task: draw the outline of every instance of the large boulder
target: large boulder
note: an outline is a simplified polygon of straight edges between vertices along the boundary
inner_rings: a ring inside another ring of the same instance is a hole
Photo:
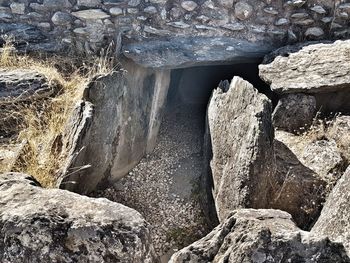
[[[329,196],[325,205],[318,220],[312,229],[310,233],[317,235],[321,234],[328,235],[330,239],[338,242],[342,242],[347,250],[349,256],[350,254],[350,189],[350,166],[341,178],[336,185]]]
[[[290,47],[286,47],[279,50],[274,53],[275,59],[271,62],[269,57],[264,64],[259,65],[259,74],[262,79],[271,85],[272,90],[279,93],[311,93],[330,92],[346,90],[350,87],[350,58],[349,54],[350,46],[350,40],[344,41],[337,41],[333,43],[322,43],[299,46],[295,49],[290,49]]]
[[[84,104],[78,104],[72,116],[67,123],[64,141],[69,153],[66,163],[60,177],[59,187],[82,193],[93,192],[98,184],[102,184],[109,180],[118,180],[127,174],[141,159],[147,153],[151,152],[155,145],[170,79],[170,70],[155,70],[142,68],[129,61],[124,61],[122,70],[96,77],[88,84],[84,93]]]
[[[158,261],[154,254],[147,223],[137,211],[106,199],[95,199],[83,196],[63,190],[55,189],[42,189],[33,178],[24,174],[14,173],[0,174],[0,262],[6,263],[15,262],[123,262],[153,263]]]
[[[207,236],[174,254],[169,262],[172,263],[228,263],[249,262],[253,263],[274,262],[301,262],[310,263],[314,262],[325,263],[341,263],[350,262],[342,244],[330,242],[328,238],[319,236],[315,237],[311,237],[308,232],[301,231],[296,227],[288,213],[277,210],[267,210],[241,209],[230,213],[226,219]]]
[[[268,205],[269,197],[271,190],[271,181],[275,171],[275,166],[273,150],[273,129],[271,121],[271,104],[268,98],[264,95],[260,93],[249,83],[238,77],[234,77],[227,91],[219,88],[214,91],[208,107],[208,122],[212,147],[212,156],[211,165],[214,191],[213,193],[219,220],[225,219],[229,212],[239,207],[260,208],[266,208]]]

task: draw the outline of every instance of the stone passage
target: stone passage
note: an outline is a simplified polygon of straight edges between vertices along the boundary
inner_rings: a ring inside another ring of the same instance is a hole
[[[264,90],[265,86],[260,82],[257,76],[257,64],[242,64],[240,65],[228,65],[197,67],[173,70],[165,112],[157,140],[157,145],[153,152],[145,157],[128,175],[117,182],[114,186],[103,191],[98,194],[131,207],[140,212],[151,225],[151,231],[154,245],[157,252],[164,262],[177,250],[204,236],[210,230],[207,223],[217,218],[206,218],[202,210],[199,183],[204,173],[205,161],[203,157],[203,140],[205,128],[206,108],[213,89],[217,87],[219,82],[226,79],[230,80],[235,75],[241,75]]]

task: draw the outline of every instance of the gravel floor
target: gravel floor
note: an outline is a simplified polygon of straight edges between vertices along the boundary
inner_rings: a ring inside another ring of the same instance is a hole
[[[156,251],[162,258],[162,262],[166,262],[170,255],[177,250],[204,236],[209,231],[204,223],[203,216],[198,200],[198,180],[203,168],[202,147],[205,116],[195,106],[179,104],[179,106],[169,107],[161,126],[156,147],[153,153],[143,159],[131,172],[112,187],[106,189],[97,195],[105,197],[133,208],[140,212],[151,225],[153,241]]]

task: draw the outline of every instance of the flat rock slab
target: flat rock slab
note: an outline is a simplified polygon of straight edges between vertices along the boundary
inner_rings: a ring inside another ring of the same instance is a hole
[[[309,233],[300,230],[296,227],[288,213],[278,210],[268,210],[240,209],[233,212],[217,227],[210,233],[207,236],[174,254],[169,262],[172,263],[226,263],[249,262],[255,263],[272,262],[302,262],[309,263],[316,262],[339,263],[350,262],[348,257],[342,244],[329,242],[328,238],[318,236],[310,238]]]
[[[148,224],[137,211],[117,203],[112,202],[102,198],[96,199],[83,196],[63,190],[53,189],[42,189],[31,176],[17,173],[0,174],[0,262],[6,263],[15,262],[121,262],[153,263],[158,262],[154,255],[148,228]]]
[[[266,64],[259,65],[259,76],[270,85],[272,90],[279,93],[322,93],[343,90],[348,90],[350,87],[350,40],[345,41],[337,41],[333,43],[322,43],[300,46],[294,49],[290,47],[281,48],[274,53],[275,58],[271,62],[268,58]]]
[[[205,65],[221,63],[240,63],[256,61],[276,48],[272,44],[264,42],[251,42],[225,37],[192,37],[182,38],[184,37],[172,38],[160,40],[154,40],[125,44],[123,47],[123,54],[127,57],[135,61],[136,63],[146,67],[159,68],[175,68],[188,67],[201,64]]]

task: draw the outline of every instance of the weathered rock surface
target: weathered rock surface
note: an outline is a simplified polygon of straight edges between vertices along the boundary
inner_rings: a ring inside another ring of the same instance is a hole
[[[0,204],[0,261],[4,263],[17,262],[126,262],[153,263],[158,261],[154,256],[147,224],[140,214],[134,210],[117,203],[111,202],[106,199],[94,199],[78,195],[67,191],[55,189],[43,189],[39,187],[33,178],[24,174],[12,173],[0,175]]]
[[[320,132],[323,137],[318,138],[317,133],[315,135],[311,134],[303,136],[299,136],[294,134],[282,131],[276,131],[276,139],[284,143],[293,153],[302,164],[317,173],[319,178],[331,182],[340,177],[344,170],[344,166],[346,162],[342,155],[342,150],[338,148],[336,141],[330,137],[327,139],[329,132]]]
[[[82,118],[74,119],[71,130],[80,132],[82,134],[72,134],[78,138],[74,140],[78,143],[72,143],[74,150],[68,160],[75,160],[67,165],[62,176],[61,187],[83,193],[91,192],[100,183],[104,183],[107,179],[112,180],[119,179],[128,173],[140,160],[145,154],[153,150],[160,125],[163,106],[166,98],[170,79],[170,72],[166,70],[157,71],[140,67],[133,63],[125,62],[124,67],[125,71],[121,71],[96,78],[87,87],[84,99],[91,104],[86,114],[80,114]],[[91,124],[84,124],[87,116]],[[77,172],[73,172],[81,167],[87,168]],[[83,123],[85,128],[79,128]]]
[[[254,263],[261,262],[302,262],[309,263],[316,262],[333,263],[350,262],[348,257],[342,244],[330,242],[328,238],[319,236],[315,237],[310,236],[308,232],[300,231],[292,221],[288,213],[277,210],[265,210],[241,209],[230,213],[228,217],[217,227],[205,237],[198,241],[174,254],[169,262],[172,263],[184,263],[188,262],[195,263],[223,263],[250,262]]]
[[[261,78],[271,85],[271,89],[279,93],[320,93],[331,92],[343,90],[347,90],[350,86],[350,57],[349,55],[350,43],[349,39],[344,41],[337,41],[333,43],[321,44],[323,43],[307,45],[301,48],[299,51],[290,53],[287,51],[289,47],[283,48],[274,53],[279,55],[271,62],[259,66],[260,72],[259,74]]]
[[[123,46],[123,54],[133,60],[137,63],[144,66],[158,68],[162,67],[168,68],[172,68],[197,65],[202,64],[206,65],[220,62],[233,63],[255,62],[262,57],[276,48],[274,45],[263,43],[252,43],[242,40],[224,37],[206,38],[208,37],[192,37],[182,38],[178,37],[170,40],[156,40],[138,43],[138,42],[128,44]]]
[[[330,239],[338,242],[342,242],[347,250],[348,255],[350,255],[350,190],[350,166],[341,178],[337,183],[328,198],[319,218],[314,226],[311,231],[311,234],[320,235],[320,234],[329,236]]]
[[[6,102],[13,103],[13,100],[20,101],[28,100],[32,101],[38,98],[48,97],[54,93],[57,89],[57,83],[51,82],[43,75],[35,71],[28,69],[0,69],[0,105],[6,104]]]
[[[225,92],[220,89],[214,90],[213,94],[208,107],[208,120],[212,145],[213,157],[211,163],[214,193],[213,193],[219,220],[225,219],[228,213],[233,210],[240,207],[257,208],[267,208],[269,195],[271,191],[271,181],[275,172],[275,165],[273,157],[273,129],[271,121],[271,104],[267,97],[259,92],[249,83],[238,77],[234,77],[230,85],[229,89]]]
[[[289,94],[284,96],[279,100],[277,105],[274,111],[272,116],[274,128],[285,130],[290,132],[299,131],[312,123],[312,121],[316,114],[316,98],[310,95],[300,94]]]
[[[309,229],[318,217],[321,211],[324,200],[325,191],[327,183],[321,179],[319,175],[308,167],[304,166],[298,159],[296,155],[283,143],[275,139],[274,144],[274,149],[276,160],[276,172],[275,181],[271,181],[273,188],[269,207],[285,211],[291,214],[294,220],[299,227],[305,230]]]
[[[0,136],[9,137],[19,132],[21,123],[22,116],[20,110],[21,106],[25,102],[35,103],[36,101],[47,98],[53,95],[58,91],[59,87],[58,83],[49,80],[43,75],[33,70],[21,68],[23,69],[0,69],[0,127],[1,125]]]

